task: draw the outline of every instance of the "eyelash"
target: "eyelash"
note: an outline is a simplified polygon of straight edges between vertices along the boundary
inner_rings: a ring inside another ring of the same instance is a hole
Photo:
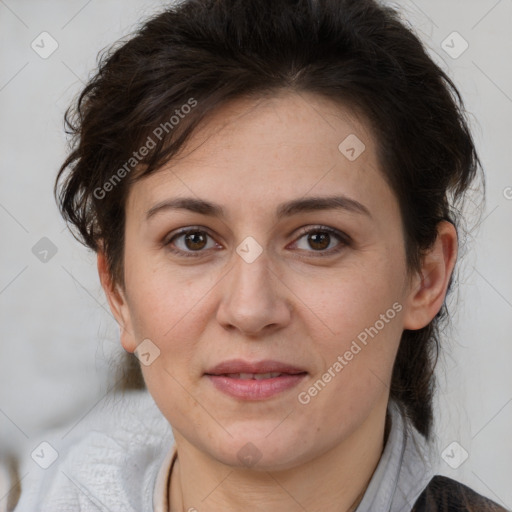
[[[321,225],[313,228],[304,228],[299,232],[297,240],[299,240],[306,235],[313,233],[323,233],[325,232],[337,238],[341,243],[333,249],[325,251],[320,251],[313,257],[327,257],[339,253],[346,246],[350,246],[351,240],[349,236],[337,230]],[[172,248],[171,244],[173,241],[181,236],[193,233],[203,233],[213,238],[206,230],[198,226],[196,227],[184,228],[176,233],[166,241],[163,242],[163,246],[173,253],[185,257],[200,257],[205,250],[191,251],[183,251],[179,249]],[[317,252],[315,251],[306,251],[309,252]]]

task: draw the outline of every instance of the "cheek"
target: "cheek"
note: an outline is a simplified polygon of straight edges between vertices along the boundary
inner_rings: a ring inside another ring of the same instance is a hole
[[[304,303],[316,313],[317,318],[321,320],[330,338],[346,340],[354,338],[365,329],[375,324],[389,309],[393,309],[393,304],[402,300],[400,292],[401,282],[397,271],[376,262],[361,268],[355,268],[345,269],[325,279],[315,281],[315,286],[311,286],[311,282],[303,282],[301,286],[309,288]],[[387,316],[396,324],[396,310],[391,310]]]
[[[300,402],[299,411],[310,419],[311,424],[315,424],[319,435],[328,431],[340,433],[349,431],[366,417],[368,413],[389,390],[394,362],[401,335],[400,304],[396,302],[392,304],[380,296],[379,300],[366,301],[366,309],[347,301],[345,310],[339,310],[333,327],[339,334],[328,339],[319,337],[315,340],[318,353],[321,354],[322,368],[301,391]]]
[[[202,301],[214,283],[213,279],[198,270],[192,272],[190,268],[184,270],[178,268],[159,256],[158,259],[141,251],[139,255],[126,259],[127,281],[129,278],[132,311],[135,313],[134,320],[137,324],[139,332],[148,337],[153,336],[165,344],[173,342],[173,335],[183,329],[183,325],[189,323],[191,316],[195,317],[202,308]]]
[[[316,301],[315,308],[325,327],[314,336],[317,350],[322,360],[324,376],[335,395],[343,396],[343,402],[356,404],[358,400],[363,399],[366,394],[376,396],[389,385],[394,360],[402,332],[402,313],[400,268],[391,268],[383,258],[366,267],[341,274],[327,283],[322,292],[310,293],[311,304]],[[324,374],[330,370],[331,375]]]
[[[204,338],[204,330],[208,320],[214,314],[208,298],[215,283],[211,276],[198,275],[193,278],[174,268],[172,274],[166,266],[154,267],[140,265],[131,267],[131,315],[134,331],[139,342],[146,338],[151,340],[158,348],[159,356],[150,366],[140,365],[149,391],[163,407],[174,396],[173,406],[183,411],[190,407],[192,411],[197,404],[182,390],[192,388],[195,376],[202,372],[201,359],[197,356],[206,349],[201,343]]]

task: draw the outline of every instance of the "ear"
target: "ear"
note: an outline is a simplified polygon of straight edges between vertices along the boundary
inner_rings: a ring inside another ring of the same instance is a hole
[[[404,329],[415,330],[420,329],[429,324],[442,307],[450,279],[457,257],[457,234],[454,225],[447,221],[441,221],[438,225],[438,234],[435,244],[423,258],[421,273],[415,277],[407,301],[406,313],[404,317]]]
[[[132,353],[136,348],[137,344],[135,338],[129,307],[126,299],[125,294],[120,285],[114,285],[112,278],[108,270],[106,256],[102,250],[98,250],[97,257],[97,264],[98,272],[101,284],[106,296],[112,313],[120,327],[121,331],[121,344],[126,351]]]

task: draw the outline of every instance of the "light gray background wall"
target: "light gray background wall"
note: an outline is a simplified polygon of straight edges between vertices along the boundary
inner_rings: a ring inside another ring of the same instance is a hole
[[[164,5],[164,1],[106,0],[0,0],[0,218],[1,240],[0,295],[0,448],[3,453],[14,452],[20,457],[29,457],[38,432],[68,421],[78,420],[103,398],[113,382],[113,362],[120,353],[117,325],[111,316],[98,281],[95,257],[71,237],[59,216],[51,194],[54,176],[66,153],[62,121],[63,111],[94,69],[97,52],[134,29],[139,20]],[[512,63],[512,3],[508,0],[406,0],[394,3],[428,46],[432,56],[452,77],[462,93],[471,116],[474,134],[487,176],[487,207],[479,227],[471,233],[469,250],[460,272],[462,283],[457,297],[458,309],[439,368],[439,386],[436,433],[441,472],[465,483],[512,509],[512,443],[510,435],[512,423],[512,273],[511,268],[512,174],[511,169]],[[42,263],[31,250],[45,236],[58,248],[55,255]],[[40,42],[44,30],[59,44],[57,50],[45,60],[30,47],[35,39],[41,52],[51,48],[51,41]],[[470,456],[456,469],[451,468],[463,454],[460,445]],[[469,46],[459,57],[466,40]]]

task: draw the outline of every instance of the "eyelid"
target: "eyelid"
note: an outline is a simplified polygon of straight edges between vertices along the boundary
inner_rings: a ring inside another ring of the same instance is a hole
[[[316,255],[312,257],[327,257],[338,253],[342,250],[344,246],[349,246],[353,243],[351,237],[345,233],[334,228],[323,225],[310,225],[300,228],[296,235],[293,243],[297,243],[302,237],[308,234],[318,232],[326,232],[336,237],[341,243],[337,246],[328,250],[322,251],[305,251]],[[180,249],[174,249],[170,248],[172,241],[179,237],[190,233],[199,232],[204,233],[214,240],[214,238],[209,229],[203,226],[190,226],[179,229],[163,239],[162,246],[166,247],[173,253],[186,257],[199,257],[211,250],[188,251],[184,251]]]

